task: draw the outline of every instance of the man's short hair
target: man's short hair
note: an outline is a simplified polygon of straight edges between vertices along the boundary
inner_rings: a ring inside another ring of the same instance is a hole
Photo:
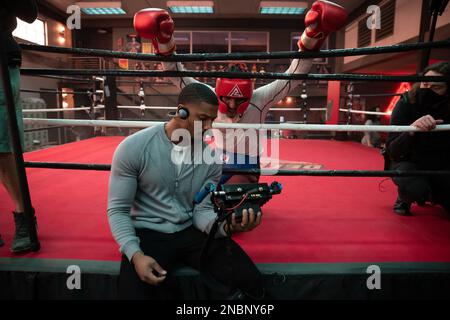
[[[204,102],[213,105],[219,105],[218,99],[215,93],[211,88],[204,84],[200,83],[191,83],[184,87],[180,93],[178,99],[178,104],[199,103]]]

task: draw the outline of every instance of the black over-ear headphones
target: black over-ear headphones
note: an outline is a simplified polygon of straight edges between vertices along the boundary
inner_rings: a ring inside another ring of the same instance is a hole
[[[189,116],[189,110],[183,107],[180,107],[178,110],[179,117],[184,120],[186,120]]]

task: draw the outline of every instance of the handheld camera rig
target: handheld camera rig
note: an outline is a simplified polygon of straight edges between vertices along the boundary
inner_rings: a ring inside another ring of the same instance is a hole
[[[236,222],[241,222],[243,210],[252,208],[255,213],[259,212],[262,206],[270,200],[276,194],[280,194],[282,189],[282,185],[275,181],[269,185],[266,183],[238,184],[228,184],[222,185],[220,191],[211,191],[211,200],[214,205],[215,212],[218,214],[218,220],[224,221],[224,220],[231,216],[232,213],[235,213]]]
[[[242,221],[242,216],[243,210],[252,208],[257,214],[263,205],[269,201],[276,194],[280,194],[282,189],[282,185],[275,181],[269,185],[266,183],[242,184],[229,184],[221,185],[220,190],[216,190],[215,185],[211,184],[205,187],[203,194],[211,194],[211,198],[217,217],[210,231],[202,251],[200,260],[200,269],[202,277],[205,283],[214,290],[224,293],[229,295],[229,300],[242,299],[248,294],[240,290],[234,291],[228,286],[215,279],[208,267],[209,255],[212,242],[214,239],[220,224],[224,221],[231,224],[231,215],[235,212],[235,220],[237,223]],[[200,195],[197,201],[200,201],[201,197]],[[228,234],[229,238],[232,235]],[[228,247],[228,252],[231,252]]]

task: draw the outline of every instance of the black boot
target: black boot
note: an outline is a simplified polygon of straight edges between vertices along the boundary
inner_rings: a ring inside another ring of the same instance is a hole
[[[410,211],[411,205],[411,204],[404,201],[399,197],[397,197],[397,199],[393,207],[394,212],[398,214],[399,215],[406,216],[410,216],[412,215]]]
[[[13,240],[11,247],[11,251],[14,253],[23,253],[27,252],[31,250],[31,243],[29,235],[29,230],[26,217],[24,213],[13,212],[14,219],[15,225],[15,232]]]
[[[28,228],[29,236],[31,244],[31,251],[36,252],[40,250],[40,244],[37,233],[38,226],[34,208],[32,208],[30,213],[25,215]]]

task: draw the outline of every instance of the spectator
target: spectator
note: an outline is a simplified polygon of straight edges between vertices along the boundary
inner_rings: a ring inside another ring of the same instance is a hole
[[[381,136],[379,132],[370,131],[366,131],[368,132],[365,132],[363,138],[361,139],[361,143],[370,147],[380,148],[381,146]],[[364,117],[366,118],[366,120],[364,124],[364,125],[368,126],[375,125],[380,125],[381,123],[378,115],[368,115]]]
[[[430,132],[439,124],[450,124],[449,82],[429,82],[425,81],[414,85],[412,90],[401,97],[392,113],[391,120],[391,125],[410,125],[416,128],[421,132],[389,133],[387,144],[387,154],[391,162],[389,165],[390,169],[410,171],[417,170],[450,170],[450,131],[436,132]],[[398,188],[398,197],[394,206],[394,211],[401,215],[410,215],[411,204],[415,202],[421,205],[428,201],[442,205],[448,213],[450,209],[450,178],[446,176],[433,176],[429,177],[399,177],[393,179]],[[449,62],[439,62],[428,67],[423,72],[424,76],[450,76]]]

